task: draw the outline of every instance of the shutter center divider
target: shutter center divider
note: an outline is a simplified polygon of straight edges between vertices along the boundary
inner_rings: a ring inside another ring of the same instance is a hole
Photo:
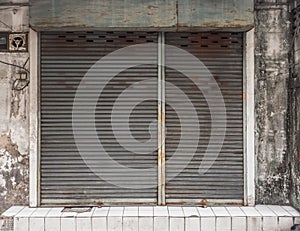
[[[166,205],[165,190],[165,81],[165,58],[164,43],[165,41],[163,32],[160,32],[158,36],[158,205]]]

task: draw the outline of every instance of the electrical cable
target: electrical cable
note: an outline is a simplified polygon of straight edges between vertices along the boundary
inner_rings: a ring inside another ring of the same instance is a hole
[[[29,85],[30,81],[27,79],[15,79],[12,85],[12,90],[21,91],[27,87]],[[21,69],[27,72],[28,73],[30,73],[28,69],[26,68],[25,67],[29,60],[29,57],[28,57],[23,65],[23,66],[18,65],[11,63],[5,62],[1,60],[0,59],[0,63],[7,65],[16,67]],[[20,83],[25,83],[20,86],[19,87]]]
[[[6,62],[0,60],[0,63],[7,65],[8,65],[20,68],[20,69],[24,70],[28,73],[30,73],[28,69],[25,68],[25,64],[26,65],[28,61],[27,60],[29,59],[27,59],[24,66],[21,66],[14,64]]]
[[[26,80],[15,79],[12,85],[12,90],[21,91],[27,87],[29,85],[30,81],[26,79]],[[18,86],[20,82],[25,82],[25,84],[24,84],[20,87]],[[15,84],[18,83],[17,85]]]
[[[29,60],[29,57],[28,57],[23,65],[23,67],[24,69]]]

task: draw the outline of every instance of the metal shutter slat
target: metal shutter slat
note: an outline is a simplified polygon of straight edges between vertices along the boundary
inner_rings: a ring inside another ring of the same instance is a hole
[[[166,199],[167,203],[199,203],[203,200],[224,200],[228,199],[242,203],[244,194],[243,133],[243,44],[242,33],[166,33],[166,44],[176,46],[189,52],[201,60],[206,66],[215,78],[223,94],[227,113],[227,130],[223,146],[217,159],[209,170],[203,175],[199,175],[198,170],[205,153],[209,141],[211,126],[210,128],[211,121],[210,112],[203,94],[193,88],[193,83],[182,74],[174,70],[166,68],[166,81],[174,84],[184,91],[195,106],[198,116],[200,128],[200,137],[197,150],[191,161],[178,176],[166,183]],[[183,134],[180,129],[180,123],[174,110],[170,107],[166,106],[166,127],[167,131],[166,138],[166,175],[167,179],[179,168],[183,168],[184,158],[187,153],[191,152],[191,145],[188,141],[195,133],[189,133]],[[172,157],[173,153],[177,150],[178,144],[183,139],[185,143],[184,150],[174,162],[168,164],[168,159]],[[185,108],[182,99],[178,98],[176,92],[166,88],[166,104],[170,98],[172,101],[182,102],[182,108]],[[184,62],[171,54],[166,59],[178,60],[178,63],[182,62],[188,65],[188,61]],[[190,112],[187,106],[184,116],[188,117]],[[200,79],[202,73],[196,72]],[[224,123],[221,119],[218,123]],[[186,126],[193,126],[193,123]]]
[[[72,112],[73,100],[79,83],[89,68],[98,60],[109,53],[125,46],[149,42],[157,42],[158,33],[146,32],[137,32],[133,33],[121,32],[42,32],[41,37],[41,160],[41,205],[51,204],[64,205],[92,205],[104,203],[155,203],[157,199],[157,188],[139,189],[131,189],[118,187],[104,181],[94,174],[86,165],[79,154],[75,144],[72,129]],[[97,132],[111,156],[120,163],[131,168],[152,168],[157,166],[157,151],[147,155],[136,155],[120,147],[109,128],[112,105],[120,93],[128,86],[138,81],[149,79],[157,80],[157,65],[141,65],[120,73],[109,84],[102,94],[104,101],[98,103],[96,114],[96,122]],[[112,178],[125,184],[131,185],[135,184],[152,185],[157,183],[157,175],[134,175],[112,168],[107,161],[100,156],[97,149],[93,147],[93,139],[89,132],[90,128],[85,125],[85,112],[84,106],[89,105],[89,97],[98,92],[97,88],[93,88],[93,83],[102,81],[97,78],[97,72],[101,70],[96,66],[92,73],[94,80],[89,82],[90,90],[83,94],[85,98],[81,99],[82,105],[82,116],[78,122],[82,122],[82,142],[90,153],[89,160],[103,160],[94,164]],[[134,118],[131,131],[137,139],[149,139],[148,129],[149,121],[157,120],[157,101],[144,103],[134,111]],[[111,73],[110,69],[132,61],[126,56],[120,56],[108,65],[108,69],[101,69],[102,72]],[[157,86],[153,86],[155,90],[151,88],[139,92],[146,97],[157,98]],[[157,59],[157,50],[144,50],[141,57],[145,59]],[[124,133],[124,141],[130,146],[132,140],[128,138],[129,134]],[[123,99],[129,101],[134,101],[137,94],[133,94]],[[121,111],[118,120],[122,126],[123,119]],[[157,137],[157,131],[153,135]]]

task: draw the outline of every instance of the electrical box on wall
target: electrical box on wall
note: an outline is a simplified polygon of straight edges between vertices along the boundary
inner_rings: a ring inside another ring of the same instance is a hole
[[[27,51],[27,34],[23,33],[12,33],[14,34],[9,34],[9,51]]]
[[[7,51],[8,49],[8,34],[6,34],[0,33],[0,51]]]

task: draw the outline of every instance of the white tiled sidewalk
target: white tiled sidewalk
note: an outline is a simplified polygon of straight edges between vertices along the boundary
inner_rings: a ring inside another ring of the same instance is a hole
[[[300,213],[290,206],[259,205],[255,207],[211,207],[207,208],[195,207],[148,206],[136,207],[105,207],[99,208],[94,207],[90,212],[79,213],[73,212],[62,212],[63,207],[49,208],[30,208],[22,206],[16,206],[12,207],[2,214],[3,217],[14,217],[14,231],[200,231],[289,231],[292,225],[300,222]]]

